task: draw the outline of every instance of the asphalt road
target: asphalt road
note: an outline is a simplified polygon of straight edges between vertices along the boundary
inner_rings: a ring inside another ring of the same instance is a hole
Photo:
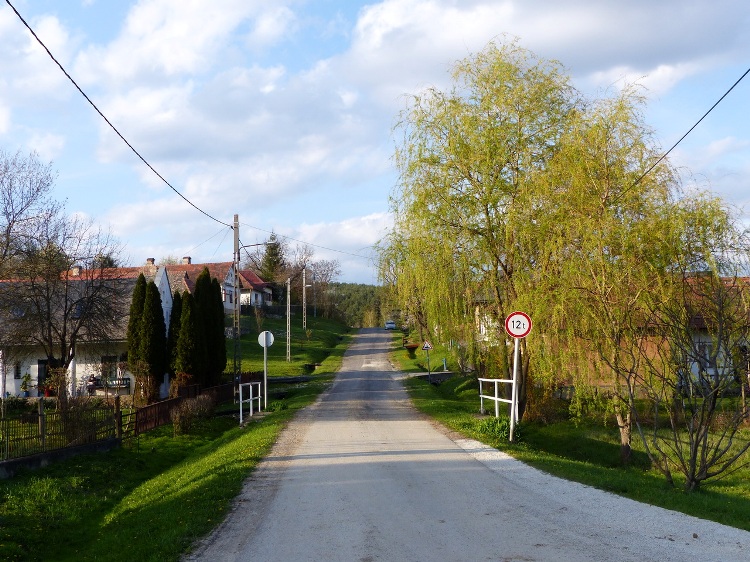
[[[546,475],[477,442],[452,436],[417,413],[411,406],[396,374],[386,358],[392,335],[382,330],[363,330],[345,355],[343,367],[329,391],[292,421],[269,456],[248,480],[229,517],[185,561],[460,561],[492,560],[497,561],[750,561],[750,533],[646,505]]]

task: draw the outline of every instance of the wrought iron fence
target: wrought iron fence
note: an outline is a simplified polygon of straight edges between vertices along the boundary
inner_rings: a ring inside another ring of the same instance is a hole
[[[42,401],[38,402],[39,411],[0,419],[0,460],[8,460],[78,445],[93,443],[112,438],[127,439],[171,422],[171,412],[182,400],[202,394],[209,394],[217,404],[235,400],[236,383],[229,383],[200,390],[197,385],[179,392],[179,397],[166,400],[132,410],[121,410],[118,396],[111,405],[86,408],[74,408],[63,411],[45,411]],[[244,373],[239,377],[242,382],[262,379],[262,373]]]
[[[100,408],[95,408],[57,412],[46,412],[42,410],[32,413],[24,413],[17,417],[0,419],[0,450],[2,454],[2,461],[64,448],[92,443],[115,437],[117,429],[115,422],[116,413],[113,408]]]

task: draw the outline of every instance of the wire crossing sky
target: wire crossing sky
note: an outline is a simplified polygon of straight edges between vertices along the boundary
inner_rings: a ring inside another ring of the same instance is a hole
[[[0,8],[0,148],[10,152],[34,150],[58,172],[55,197],[66,200],[68,211],[92,217],[124,242],[129,263],[140,264],[148,257],[192,255],[194,262],[231,260],[231,237],[216,234],[239,213],[243,243],[264,242],[271,233],[314,245],[316,259],[339,259],[346,282],[376,283],[371,248],[390,228],[388,197],[398,180],[392,161],[396,140],[391,130],[407,96],[429,87],[448,89],[452,64],[507,34],[542,57],[561,61],[580,91],[599,97],[633,82],[641,84],[648,99],[646,118],[664,147],[674,147],[668,158],[682,169],[685,186],[712,190],[743,211],[750,197],[750,121],[748,80],[742,80],[684,139],[680,139],[748,68],[750,5],[730,0],[703,3],[672,0],[635,2],[449,0],[319,1],[216,0],[210,3],[163,0],[120,1],[88,0],[12,0],[13,5],[57,60],[59,68],[5,1]],[[112,126],[106,124],[76,88],[80,88]],[[164,182],[143,164],[151,165]]]

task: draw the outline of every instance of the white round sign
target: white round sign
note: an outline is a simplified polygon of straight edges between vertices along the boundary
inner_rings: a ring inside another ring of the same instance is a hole
[[[259,334],[258,341],[259,345],[263,347],[270,347],[274,342],[274,337],[272,332],[268,331],[264,331]]]
[[[514,338],[524,338],[530,333],[532,326],[532,322],[529,316],[523,312],[517,311],[507,316],[505,323],[505,328],[507,333]]]

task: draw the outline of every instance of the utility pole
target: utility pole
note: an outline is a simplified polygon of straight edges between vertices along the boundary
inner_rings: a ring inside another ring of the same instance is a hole
[[[302,274],[302,281],[303,309],[302,314],[303,316],[303,330],[306,330],[307,319],[306,296],[306,268],[303,267]]]
[[[291,310],[290,299],[290,290],[291,278],[288,278],[286,284],[287,315],[287,326],[286,330],[287,334],[286,347],[286,358],[287,362],[291,362],[291,329],[290,314]]]
[[[239,233],[239,222],[238,215],[235,213],[233,226],[234,234],[233,282],[233,323],[234,355],[234,365],[233,363],[235,382],[239,381],[241,365],[240,346],[240,302],[239,295],[240,291],[239,284],[239,266],[240,256]]]

